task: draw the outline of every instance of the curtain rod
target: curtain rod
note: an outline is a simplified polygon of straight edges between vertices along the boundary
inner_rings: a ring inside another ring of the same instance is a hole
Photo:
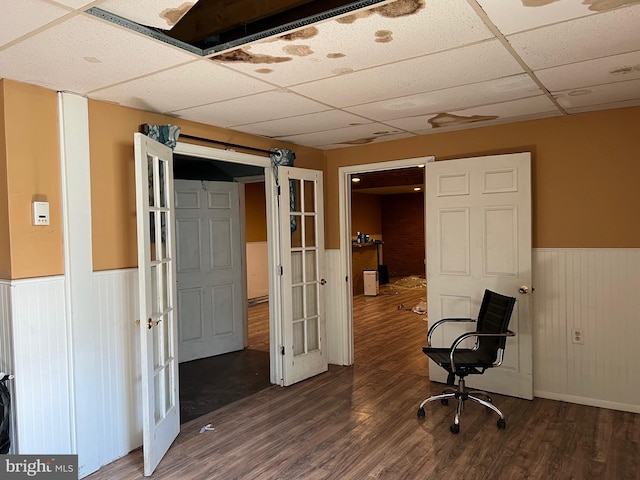
[[[231,143],[219,141],[211,139],[195,136],[180,133],[179,138],[185,138],[189,139],[194,140],[221,145],[228,147],[232,147],[264,153],[270,156],[270,150],[263,149]]]

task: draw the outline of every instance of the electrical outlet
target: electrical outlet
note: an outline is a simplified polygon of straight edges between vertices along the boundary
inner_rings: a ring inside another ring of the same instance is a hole
[[[582,329],[574,327],[572,330],[572,343],[575,344],[584,345]]]

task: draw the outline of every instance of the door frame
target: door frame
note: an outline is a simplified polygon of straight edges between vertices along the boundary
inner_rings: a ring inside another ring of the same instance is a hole
[[[280,263],[279,240],[279,234],[277,226],[278,213],[277,196],[277,188],[270,158],[257,155],[180,142],[178,142],[174,150],[174,154],[181,154],[200,158],[261,167],[265,169],[264,181],[265,185],[267,228],[269,287],[269,326],[270,346],[269,350],[270,364],[270,380],[271,384],[283,385],[283,365],[281,356],[277,354],[277,339],[282,338],[282,326],[280,322],[275,320],[281,318],[282,305],[279,300],[282,294],[281,287],[277,273],[277,267]],[[241,225],[241,235],[244,239],[244,226]],[[241,208],[245,199],[241,198]]]
[[[365,173],[414,167],[435,161],[435,156],[425,156],[405,159],[339,167],[338,171],[339,181],[338,189],[339,193],[340,250],[340,278],[346,279],[342,303],[345,307],[345,313],[338,327],[339,331],[326,334],[332,340],[342,339],[341,345],[334,350],[339,358],[332,359],[337,363],[344,365],[352,365],[354,361],[353,307],[352,281],[351,228],[351,175],[357,173]],[[427,233],[425,229],[425,252],[426,250],[426,237]]]

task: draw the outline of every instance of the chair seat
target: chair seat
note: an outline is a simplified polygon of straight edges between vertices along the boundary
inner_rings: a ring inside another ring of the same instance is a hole
[[[495,360],[477,350],[465,349],[457,349],[454,354],[454,362],[457,369],[463,370],[474,368],[481,368],[483,369],[492,367]],[[448,371],[451,371],[450,358],[450,348],[438,348],[422,347],[423,352],[431,358],[434,362]]]

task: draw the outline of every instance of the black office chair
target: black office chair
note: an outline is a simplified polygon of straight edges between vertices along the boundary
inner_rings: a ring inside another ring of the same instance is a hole
[[[470,399],[492,410],[500,416],[497,422],[498,428],[506,429],[506,422],[503,413],[492,403],[492,399],[487,392],[475,390],[471,391],[465,390],[465,376],[472,374],[482,374],[488,369],[502,364],[507,337],[516,335],[508,329],[508,327],[516,299],[502,295],[486,289],[477,320],[465,318],[447,318],[434,323],[428,332],[428,346],[422,349],[425,354],[448,372],[447,385],[454,385],[455,377],[459,377],[457,389],[446,389],[442,394],[429,397],[420,404],[417,414],[420,418],[425,417],[425,404],[439,399],[445,406],[450,398],[456,398],[458,402],[454,423],[450,428],[451,433],[459,434],[460,418],[465,402]],[[454,340],[450,348],[435,348],[431,346],[431,340],[434,330],[441,325],[448,322],[477,322],[476,331],[464,333]],[[475,338],[474,348],[457,348],[467,338]]]

